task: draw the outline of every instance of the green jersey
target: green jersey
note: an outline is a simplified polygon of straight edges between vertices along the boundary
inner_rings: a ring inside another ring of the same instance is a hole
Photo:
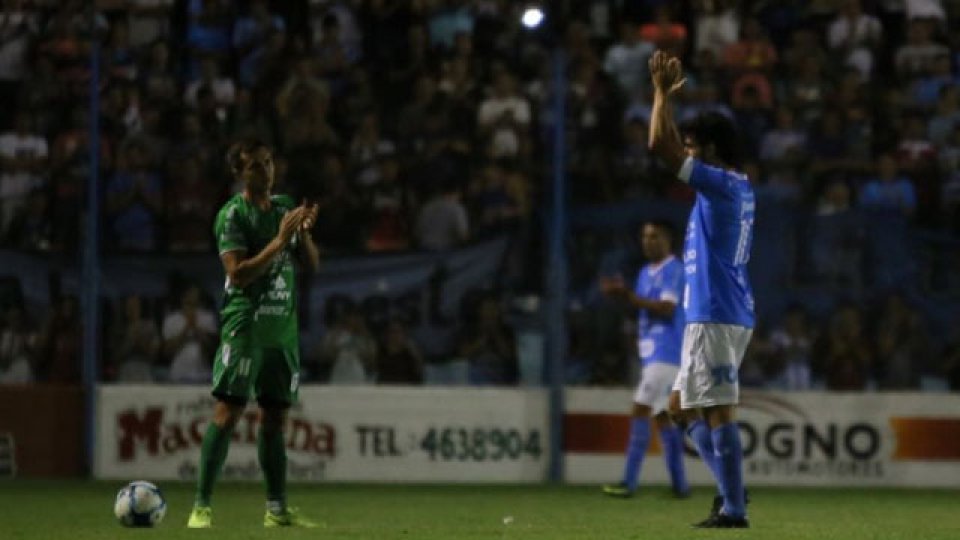
[[[295,234],[286,247],[274,258],[267,272],[242,289],[231,283],[228,275],[225,284],[225,297],[221,314],[222,329],[221,336],[226,339],[247,335],[256,345],[297,347],[298,329],[293,259],[299,238]],[[272,195],[270,209],[261,210],[240,194],[236,194],[222,207],[217,216],[214,229],[220,255],[232,251],[243,251],[252,258],[277,236],[282,216],[295,207],[292,199],[284,195]]]

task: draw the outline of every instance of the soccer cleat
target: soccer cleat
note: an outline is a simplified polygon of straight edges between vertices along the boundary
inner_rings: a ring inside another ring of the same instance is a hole
[[[195,506],[190,514],[187,525],[188,528],[212,528],[212,508],[208,506]]]
[[[308,519],[299,513],[298,509],[292,508],[288,508],[280,513],[275,513],[268,510],[265,514],[264,519],[264,527],[270,528],[277,527],[290,527],[313,528],[321,527],[321,524]]]
[[[630,489],[626,483],[621,482],[614,484],[607,484],[602,487],[603,493],[609,496],[619,498],[629,498],[634,495],[634,491]]]
[[[694,528],[749,528],[749,522],[746,517],[733,517],[720,513],[709,518],[697,524],[693,525]]]
[[[694,527],[699,528],[703,527],[707,523],[719,516],[723,505],[723,497],[719,495],[714,496],[710,512],[706,519],[693,525]],[[744,498],[745,504],[750,504],[749,490],[744,490]]]

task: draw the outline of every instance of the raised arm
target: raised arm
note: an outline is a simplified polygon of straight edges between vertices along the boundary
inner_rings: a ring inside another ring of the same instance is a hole
[[[649,66],[654,87],[654,96],[649,130],[648,145],[652,153],[664,161],[671,173],[678,173],[686,157],[682,140],[673,117],[672,105],[670,96],[682,87],[685,81],[682,77],[682,66],[678,58],[670,57],[667,53],[658,50],[650,57]]]
[[[258,253],[248,258],[245,250],[241,249],[228,250],[221,253],[221,259],[226,273],[232,286],[243,288],[267,271],[274,259],[284,248],[289,242],[294,233],[300,228],[303,218],[302,209],[296,209],[286,213],[282,218],[278,234]]]

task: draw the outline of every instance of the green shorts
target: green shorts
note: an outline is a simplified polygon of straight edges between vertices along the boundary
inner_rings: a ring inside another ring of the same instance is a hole
[[[288,407],[297,401],[300,368],[299,349],[295,347],[274,346],[270,347],[250,345],[249,339],[241,338],[221,342],[214,361],[212,394],[219,399],[228,403],[242,405],[253,397],[264,407]]]

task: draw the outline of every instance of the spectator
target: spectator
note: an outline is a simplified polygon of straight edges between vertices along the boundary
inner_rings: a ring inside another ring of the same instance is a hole
[[[960,76],[955,76],[952,72],[950,57],[944,54],[937,57],[933,60],[932,67],[916,80],[910,89],[912,101],[914,105],[924,111],[933,108],[937,103],[941,90],[946,87],[960,85]]]
[[[339,156],[333,153],[329,153],[324,156],[321,167],[320,185],[302,188],[303,197],[309,200],[317,200],[319,205],[319,215],[314,228],[316,241],[325,249],[334,252],[350,252],[359,249],[363,244],[362,240],[367,234],[367,218],[362,199],[351,190],[344,176],[344,166]]]
[[[876,346],[877,380],[881,389],[898,390],[919,389],[921,375],[926,371],[924,363],[930,352],[926,346],[928,339],[919,314],[911,308],[901,294],[891,294],[886,298],[876,331]]]
[[[47,251],[51,249],[53,242],[53,217],[50,210],[49,198],[45,190],[36,189],[29,194],[26,204],[19,208],[11,222],[4,243],[16,249],[31,251]]]
[[[514,333],[502,319],[498,301],[490,296],[479,301],[473,320],[469,321],[459,337],[459,355],[467,360],[469,365],[471,383],[482,385],[512,385],[517,383],[519,371]]]
[[[709,50],[715,58],[721,57],[728,46],[736,42],[740,33],[740,22],[737,16],[735,2],[724,0],[700,0],[694,3],[697,11],[695,38],[695,51],[698,55],[702,51]]]
[[[515,199],[508,185],[509,175],[503,164],[496,162],[490,162],[479,171],[470,187],[470,205],[476,218],[476,234],[479,238],[510,230],[519,223],[522,211],[521,201]]]
[[[190,80],[195,79],[199,74],[198,59],[211,54],[219,58],[225,57],[230,50],[230,27],[233,17],[231,2],[224,0],[188,0],[188,21],[186,37],[186,44],[192,61],[189,67]]]
[[[461,197],[459,187],[453,182],[447,182],[445,186],[428,201],[420,210],[415,231],[418,244],[422,249],[433,251],[441,251],[457,247],[468,239],[470,230],[466,210],[460,201]]]
[[[880,21],[874,16],[863,13],[860,0],[844,0],[840,12],[828,28],[828,45],[841,55],[847,65],[851,65],[859,70],[865,79],[869,79],[874,68],[875,58],[881,44],[882,28]]]
[[[113,240],[112,248],[122,251],[154,251],[157,246],[159,221],[163,207],[163,189],[159,175],[152,167],[147,149],[134,142],[122,150],[117,165],[117,171],[107,185],[106,208]]]
[[[167,249],[172,252],[206,252],[212,248],[212,238],[208,229],[213,220],[222,190],[203,177],[202,162],[195,156],[181,162],[171,164],[168,177],[164,218],[164,234],[167,244]]]
[[[781,370],[776,379],[784,389],[794,391],[812,389],[812,348],[818,337],[812,332],[808,322],[806,312],[799,304],[787,308],[782,325],[771,333],[770,340],[774,353],[780,360]]]
[[[153,43],[160,42],[170,36],[170,21],[175,0],[128,0],[127,4],[129,11],[129,29],[131,44],[136,47],[140,47]]]
[[[932,70],[934,61],[939,57],[948,55],[949,49],[944,45],[934,42],[932,38],[934,28],[930,21],[921,19],[915,19],[908,22],[907,42],[897,49],[894,60],[897,73],[902,79],[908,81]]]
[[[407,333],[403,324],[397,320],[391,320],[387,325],[380,346],[380,351],[377,357],[376,380],[378,384],[393,384],[418,385],[423,383],[423,359],[418,347],[414,341]]]
[[[830,84],[824,76],[824,62],[815,56],[811,55],[804,58],[799,65],[799,71],[795,73],[781,85],[781,101],[796,110],[802,125],[808,125],[818,120],[822,111],[824,103],[831,89]]]
[[[878,159],[877,177],[866,183],[860,193],[859,204],[863,209],[898,212],[908,218],[912,215],[916,207],[917,200],[913,185],[908,178],[899,175],[895,158],[889,154],[884,154]]]
[[[363,190],[371,190],[380,180],[380,168],[378,164],[379,156],[394,153],[396,149],[393,141],[381,136],[379,117],[376,113],[369,112],[364,115],[349,147],[350,156],[349,168],[353,171],[356,184]]]
[[[162,106],[173,106],[178,98],[178,83],[174,75],[170,57],[170,51],[168,45],[161,40],[150,45],[149,54],[138,71],[138,80],[142,94],[146,101],[154,102]]]
[[[180,306],[165,317],[162,326],[162,354],[165,362],[169,362],[169,378],[170,382],[189,383],[207,383],[211,374],[210,365],[217,338],[217,324],[214,314],[202,306],[200,289],[194,285],[189,285],[180,293]]]
[[[200,77],[187,85],[184,94],[184,100],[187,105],[196,108],[199,104],[199,93],[202,88],[208,88],[212,95],[215,103],[222,107],[229,107],[235,102],[236,94],[236,89],[233,79],[221,75],[219,65],[215,57],[206,56],[200,62]]]
[[[0,384],[26,384],[36,381],[35,369],[37,349],[40,344],[36,332],[32,329],[22,305],[12,303],[5,308],[3,324],[0,328]]]
[[[378,362],[376,342],[372,336],[362,315],[359,310],[352,306],[338,316],[336,321],[321,339],[318,356],[323,364],[330,366],[329,384],[342,385],[358,385],[369,384],[374,381],[376,367]]]
[[[110,340],[109,349],[111,353],[111,361],[108,371],[114,379],[120,382],[133,382],[148,383],[154,380],[153,371],[161,346],[160,335],[156,324],[144,310],[142,297],[131,295],[123,299],[122,311],[117,305],[117,314],[111,326],[113,330]]]
[[[245,16],[238,18],[233,27],[232,44],[234,49],[242,60],[249,54],[255,50],[275,32],[285,32],[285,23],[282,17],[270,13],[266,0],[251,0],[248,7],[248,12]]]
[[[19,1],[5,0],[3,4],[3,16],[0,22],[0,102],[7,104],[15,103],[20,93],[20,86],[28,75],[29,64],[27,54],[32,42],[36,35],[38,14],[24,3]],[[10,117],[11,108],[0,109],[0,125],[6,125]]]
[[[620,90],[627,99],[632,99],[644,92],[644,86],[647,80],[646,69],[647,60],[654,50],[653,43],[640,40],[637,27],[631,21],[621,21],[620,26],[620,40],[608,49],[603,64],[603,70],[617,82]]]
[[[82,326],[76,298],[72,296],[62,296],[52,305],[39,337],[39,348],[42,368],[40,370],[43,381],[54,383],[78,383],[80,379]]]
[[[531,112],[529,102],[517,90],[513,75],[505,71],[498,74],[495,79],[491,96],[482,102],[477,113],[477,123],[481,136],[490,141],[492,150],[495,156],[517,156],[531,121]]]
[[[785,105],[777,110],[775,127],[765,133],[760,145],[759,156],[768,165],[792,164],[798,164],[803,157],[806,145],[806,133],[795,125],[793,110]]]
[[[724,64],[733,76],[733,83],[731,89],[733,103],[737,105],[738,97],[746,88],[754,88],[766,106],[770,106],[772,102],[772,91],[768,76],[776,66],[778,60],[776,51],[765,35],[758,21],[752,18],[746,20],[741,30],[740,40],[725,49],[723,55]]]
[[[949,143],[944,147],[940,154],[940,168],[942,180],[940,198],[947,231],[955,236],[960,236],[960,122],[953,129]]]
[[[686,49],[687,35],[687,29],[685,25],[675,21],[670,5],[664,3],[656,8],[653,22],[640,26],[640,36],[644,41],[652,43],[659,49],[664,50],[675,56],[682,56]]]
[[[849,186],[841,180],[833,180],[826,185],[820,197],[809,235],[813,272],[817,279],[827,284],[836,285],[854,293],[858,293],[861,285],[861,259],[863,255],[864,232],[858,216],[851,210],[851,191]]]
[[[366,243],[368,251],[395,251],[409,248],[411,243],[410,234],[411,228],[409,218],[413,203],[413,197],[400,175],[400,166],[396,155],[389,152],[378,156],[378,182],[372,191],[368,205],[372,213],[370,232]]]
[[[950,85],[940,88],[936,109],[928,124],[927,132],[929,140],[935,145],[941,147],[945,145],[956,127],[960,125],[960,86]]]
[[[828,390],[839,391],[858,391],[866,389],[869,374],[873,367],[873,353],[863,333],[860,312],[856,307],[848,305],[840,308],[831,318],[828,328],[823,335],[815,357],[822,359],[822,370]]]
[[[31,191],[45,187],[46,180],[44,176],[46,169],[48,154],[47,140],[36,131],[31,118],[26,112],[20,112],[16,116],[13,130],[0,135],[0,191],[0,238],[6,234],[10,223],[20,208],[24,206]]]

